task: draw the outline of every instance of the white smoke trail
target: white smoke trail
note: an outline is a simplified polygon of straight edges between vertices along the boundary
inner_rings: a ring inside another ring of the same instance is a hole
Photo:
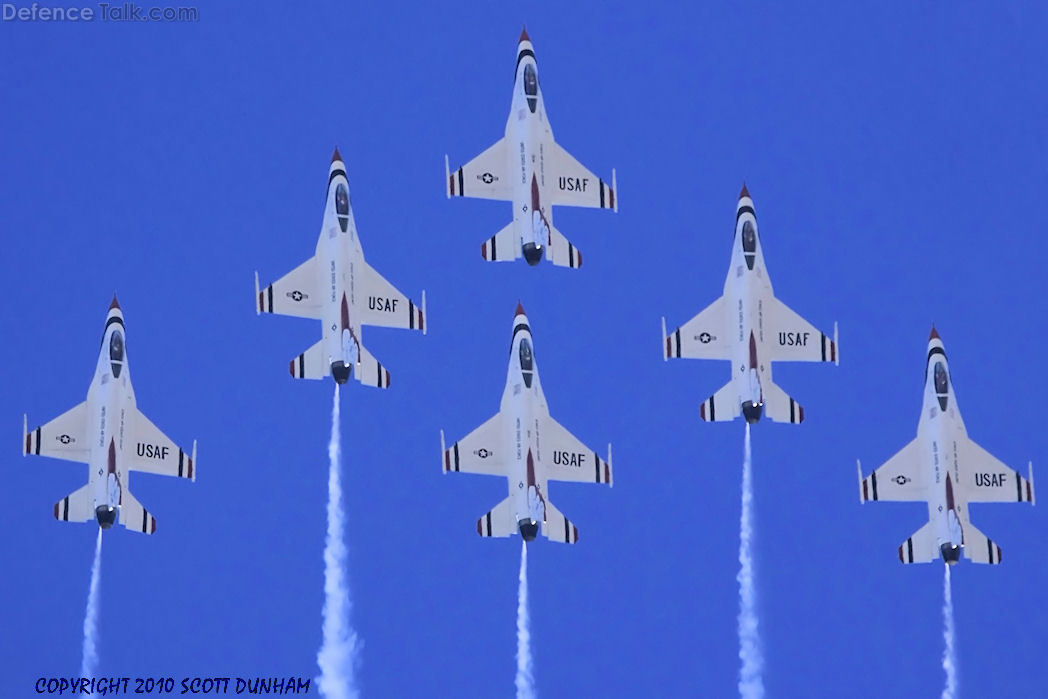
[[[958,681],[957,676],[957,661],[955,645],[955,636],[950,571],[950,566],[945,564],[943,617],[944,625],[944,638],[945,646],[942,658],[942,664],[946,678],[945,686],[941,695],[942,699],[954,699],[957,694]]]
[[[738,687],[742,699],[760,699],[764,694],[762,673],[763,661],[758,626],[755,583],[751,545],[754,532],[752,508],[753,504],[751,460],[750,427],[747,423],[746,429],[742,484],[742,501],[740,523],[739,571],[737,578],[740,588],[740,607],[738,617],[739,655],[741,662]]]
[[[522,541],[522,546],[519,581],[517,617],[517,638],[518,642],[517,657],[517,666],[515,682],[516,688],[516,695],[518,699],[533,699],[535,693],[530,644],[530,624],[528,608],[527,583],[527,544]]]
[[[347,699],[357,697],[356,670],[358,659],[358,638],[349,621],[351,606],[345,574],[347,552],[344,540],[344,518],[340,477],[340,391],[336,383],[332,412],[331,435],[328,449],[329,465],[327,517],[328,525],[324,555],[325,565],[325,600],[323,608],[323,642],[316,658],[321,671],[318,681],[320,694],[331,699]]]
[[[98,638],[97,619],[101,570],[101,557],[102,529],[99,528],[97,538],[85,615],[83,627],[83,645],[82,662],[80,676],[88,678],[94,677],[96,672],[98,663],[97,642]]]

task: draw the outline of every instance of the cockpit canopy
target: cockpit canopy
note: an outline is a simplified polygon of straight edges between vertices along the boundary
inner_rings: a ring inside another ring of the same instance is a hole
[[[749,270],[753,270],[757,245],[757,232],[751,220],[744,220],[741,233],[741,241],[743,249],[745,262]]]
[[[933,379],[938,400],[941,410],[946,410],[947,400],[948,402],[949,384],[948,374],[942,361],[937,361],[934,366],[933,371]]]
[[[744,252],[748,254],[755,253],[756,249],[757,238],[755,229],[751,221],[747,220],[743,222],[742,237],[742,243]]]
[[[531,388],[533,377],[533,351],[529,340],[525,337],[519,342],[519,361],[523,377],[526,387]]]
[[[523,81],[524,85],[524,89],[530,111],[534,114],[536,107],[538,90],[537,75],[533,64],[527,63],[524,69]]]
[[[122,334],[119,330],[115,330],[111,335],[109,350],[112,374],[114,378],[119,378],[124,360],[124,342]]]
[[[348,189],[345,184],[340,182],[336,187],[335,198],[335,205],[338,221],[342,232],[346,232],[348,227],[349,205]]]

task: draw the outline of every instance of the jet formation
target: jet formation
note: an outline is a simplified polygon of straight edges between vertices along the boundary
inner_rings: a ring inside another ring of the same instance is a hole
[[[610,186],[582,165],[556,142],[546,116],[543,95],[539,84],[536,59],[529,36],[524,29],[518,44],[512,104],[504,136],[465,165],[450,173],[445,155],[447,197],[472,197],[513,202],[513,221],[481,245],[482,258],[489,261],[513,261],[523,256],[529,265],[537,265],[544,258],[557,266],[577,268],[582,264],[581,252],[553,226],[553,205],[563,205],[617,210],[615,171]]]
[[[54,517],[59,521],[86,522],[94,518],[102,529],[109,529],[117,522],[131,530],[147,534],[156,533],[156,520],[129,491],[129,470],[195,480],[196,442],[188,454],[156,427],[137,407],[129,368],[122,311],[115,295],[107,315],[94,377],[89,387],[86,400],[52,420],[30,431],[24,415],[23,438],[23,455],[39,455],[89,464],[88,483],[56,503],[53,509]]]
[[[530,325],[522,307],[518,302],[513,322],[507,378],[498,412],[448,449],[441,430],[443,472],[461,472],[504,477],[508,480],[508,496],[476,522],[477,533],[484,537],[508,537],[518,532],[525,541],[533,541],[540,530],[549,540],[564,543],[577,543],[579,530],[549,501],[548,481],[562,481],[612,484],[611,445],[606,461],[550,416],[538,372]]]
[[[929,338],[925,372],[924,395],[916,437],[867,477],[862,476],[861,464],[857,464],[861,502],[876,501],[925,501],[928,507],[928,522],[898,547],[899,560],[905,564],[930,562],[940,557],[948,565],[957,564],[961,554],[974,563],[999,564],[1002,558],[1000,547],[972,525],[967,505],[972,502],[1034,502],[1032,463],[1028,465],[1028,478],[1024,478],[969,438],[958,405],[942,340],[933,325]]]
[[[255,275],[256,314],[271,313],[321,320],[322,339],[289,362],[290,373],[294,378],[321,379],[331,375],[338,384],[345,384],[351,376],[362,384],[387,389],[391,379],[390,373],[362,344],[362,325],[368,325],[426,331],[425,292],[420,307],[394,287],[365,261],[351,209],[346,168],[336,147],[330,163],[323,220],[315,254],[276,282],[260,290],[257,271]]]
[[[763,414],[775,422],[800,423],[804,418],[804,408],[772,381],[772,361],[839,362],[836,323],[832,339],[821,332],[775,297],[763,257],[752,198],[744,184],[739,196],[731,261],[722,296],[667,336],[662,318],[663,357],[728,360],[732,362],[732,379],[700,406],[700,417],[706,421],[730,421],[742,414],[748,423],[756,423]]]

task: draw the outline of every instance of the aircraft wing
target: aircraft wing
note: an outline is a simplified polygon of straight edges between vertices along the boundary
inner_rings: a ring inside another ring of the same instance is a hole
[[[361,269],[359,278],[354,286],[354,292],[361,323],[367,325],[422,330],[425,334],[425,293],[422,297],[423,304],[421,308],[417,306],[373,268],[361,259],[358,263],[357,269]]]
[[[996,458],[972,440],[967,439],[962,446],[959,456],[959,482],[958,486],[962,498],[970,502],[1034,502],[1034,492],[1032,478],[1032,464],[1029,468],[1029,479],[1025,478]]]
[[[257,272],[255,276],[256,296],[256,313],[270,313],[314,319],[321,318],[321,295],[318,288],[316,256],[310,258],[272,284],[260,290]]]
[[[548,415],[542,420],[541,433],[542,454],[548,480],[562,481],[612,484],[613,478],[609,445],[609,461],[603,461],[596,452],[585,445],[554,419]]]
[[[128,469],[137,471],[189,479],[195,481],[196,442],[190,455],[185,452],[159,429],[141,412],[141,411],[137,411],[129,441],[131,443]]]
[[[504,476],[508,474],[508,454],[501,453],[501,413],[497,413],[484,423],[449,448],[445,448],[443,430],[441,435],[443,458],[443,469],[445,473],[451,471],[472,473],[485,475]]]
[[[615,176],[613,170],[613,182],[610,186],[586,168],[558,144],[553,142],[549,144],[549,151],[544,160],[544,177],[552,181],[552,204],[563,205],[618,210],[615,189]]]
[[[79,462],[87,462],[89,458],[89,449],[87,439],[87,406],[85,401],[45,424],[31,431],[27,430],[27,419],[24,415],[23,440],[23,455],[33,454]]]
[[[507,172],[508,162],[508,146],[505,138],[502,138],[479,155],[453,173],[448,171],[448,163],[446,155],[447,197],[455,196],[480,198],[496,200],[512,200],[513,195]]]
[[[825,361],[839,362],[836,339],[836,324],[833,338],[828,337],[778,299],[771,296],[765,314],[765,328],[770,338],[767,342],[771,349],[771,361]]]
[[[663,318],[663,328],[664,360],[671,357],[680,358],[709,359],[731,359],[731,348],[727,331],[727,302],[725,296],[721,296],[686,323],[667,335],[665,331],[665,322]]]
[[[927,501],[927,479],[921,464],[918,440],[915,438],[864,479],[859,464],[860,498],[862,502],[883,500],[888,501]]]

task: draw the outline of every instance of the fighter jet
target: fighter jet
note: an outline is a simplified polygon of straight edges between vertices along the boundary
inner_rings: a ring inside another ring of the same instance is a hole
[[[395,288],[365,261],[351,209],[346,168],[336,147],[330,164],[323,221],[314,255],[277,281],[261,290],[255,273],[256,313],[272,313],[320,320],[322,324],[322,339],[290,362],[289,372],[294,378],[321,379],[331,375],[338,384],[345,384],[351,375],[362,384],[383,388],[390,386],[390,373],[362,344],[362,324],[426,331],[424,290],[421,308]]]
[[[1028,478],[1024,478],[990,454],[968,437],[953,388],[943,342],[933,325],[928,344],[923,402],[916,437],[865,479],[862,475],[861,464],[857,464],[861,501],[927,501],[929,521],[898,547],[898,556],[902,563],[925,563],[940,557],[948,565],[957,564],[962,550],[966,558],[976,563],[997,564],[1001,562],[1001,548],[971,524],[966,504],[973,502],[1034,502],[1032,463],[1028,464]]]
[[[28,432],[26,415],[23,426],[23,453],[87,463],[89,467],[89,483],[56,503],[53,509],[54,517],[60,521],[83,522],[95,518],[102,529],[109,529],[117,520],[130,530],[147,534],[156,533],[156,520],[129,491],[129,470],[195,480],[196,442],[188,455],[137,409],[129,369],[122,312],[115,295],[107,316],[95,374],[85,401],[44,425]]]
[[[584,167],[555,141],[545,113],[544,101],[537,76],[537,64],[530,39],[525,29],[520,37],[517,53],[512,104],[505,131],[505,136],[464,166],[451,173],[445,156],[447,196],[472,197],[513,202],[513,221],[480,246],[483,259],[490,261],[512,261],[524,257],[531,266],[537,265],[544,257],[555,265],[577,268],[582,264],[581,253],[553,225],[552,206],[563,205],[617,210],[615,170],[610,186]]]
[[[441,430],[443,470],[507,477],[510,495],[477,521],[477,533],[485,537],[507,537],[517,532],[528,542],[535,539],[539,530],[550,540],[563,543],[577,543],[579,530],[550,502],[547,484],[550,480],[612,484],[611,445],[606,462],[550,416],[538,374],[530,327],[522,306],[518,303],[514,319],[507,379],[499,412],[449,448],[445,448],[444,434]]]
[[[839,361],[836,322],[832,340],[775,297],[765,265],[752,200],[744,184],[738,201],[731,264],[725,283],[723,295],[686,323],[667,336],[664,317],[662,323],[664,361],[671,357],[680,358],[730,360],[733,366],[731,381],[700,405],[700,417],[707,421],[730,421],[742,414],[748,423],[756,423],[764,414],[775,422],[801,423],[804,418],[804,408],[772,381],[772,361]]]

